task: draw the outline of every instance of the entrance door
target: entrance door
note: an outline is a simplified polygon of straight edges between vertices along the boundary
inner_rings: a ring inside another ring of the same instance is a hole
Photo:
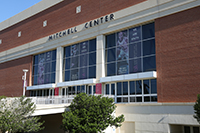
[[[97,94],[96,93],[96,85],[89,85],[85,88],[88,88],[86,90],[86,94],[91,95]]]

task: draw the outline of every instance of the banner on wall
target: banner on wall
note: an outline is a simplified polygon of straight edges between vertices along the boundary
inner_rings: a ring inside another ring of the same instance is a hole
[[[57,88],[59,87],[55,88],[55,92],[54,95],[57,96],[59,95],[59,88]]]
[[[100,83],[96,84],[96,94],[102,94],[102,85],[103,84]]]
[[[39,55],[38,70],[38,84],[44,84],[44,75],[45,71],[44,73],[45,69],[45,54],[40,54],[42,55]]]

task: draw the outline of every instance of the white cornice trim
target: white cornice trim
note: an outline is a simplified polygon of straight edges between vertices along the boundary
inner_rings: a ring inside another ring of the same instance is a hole
[[[73,81],[63,82],[57,83],[57,87],[61,87],[74,86],[80,85],[84,85],[88,84],[86,85],[91,84],[95,84],[96,83],[96,79],[84,79],[86,80],[81,80]]]
[[[27,90],[35,90],[44,89],[55,88],[56,86],[56,84],[42,84],[44,85],[39,85],[29,86],[28,85]]]
[[[124,81],[135,80],[150,79],[157,78],[157,72],[155,71],[151,71],[149,72],[145,72],[130,74],[124,75],[112,76],[104,77],[100,78],[100,83],[111,82]]]

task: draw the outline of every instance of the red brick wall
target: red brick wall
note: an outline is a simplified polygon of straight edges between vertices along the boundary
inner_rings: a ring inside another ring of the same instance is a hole
[[[29,57],[26,57],[18,59],[4,63],[1,63],[0,66],[0,96],[4,95],[7,96],[12,96],[10,97],[17,96],[21,96],[23,93],[23,82],[22,77],[24,74],[23,69],[27,69],[29,70],[27,74],[27,81],[28,83],[30,78],[29,76],[31,71],[32,65],[32,56],[27,56]],[[29,83],[26,84],[29,85]]]
[[[146,0],[125,0],[127,1],[121,0],[66,0],[62,2],[36,15],[19,23],[0,32],[0,39],[2,39],[3,44],[1,44],[1,47],[0,52],[35,40],[44,37],[71,27],[73,27],[79,24],[84,23],[89,21],[122,9],[139,3],[144,1]],[[76,7],[81,5],[81,13],[76,14]],[[48,26],[44,28],[43,25],[43,21],[47,19]],[[22,32],[22,36],[18,38],[18,32],[20,31]]]
[[[199,13],[200,11],[200,7],[195,8],[178,13],[161,18],[157,19],[155,22],[156,47],[157,76],[158,76],[157,80],[158,96],[158,102],[194,102],[196,99],[198,93],[200,93],[200,17]]]

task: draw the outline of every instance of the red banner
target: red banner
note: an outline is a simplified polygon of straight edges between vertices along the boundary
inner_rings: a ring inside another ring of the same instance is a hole
[[[54,95],[57,96],[59,95],[59,88],[57,88],[59,87],[55,88],[55,92]]]
[[[102,94],[102,85],[103,84],[100,83],[96,84],[96,94]]]

